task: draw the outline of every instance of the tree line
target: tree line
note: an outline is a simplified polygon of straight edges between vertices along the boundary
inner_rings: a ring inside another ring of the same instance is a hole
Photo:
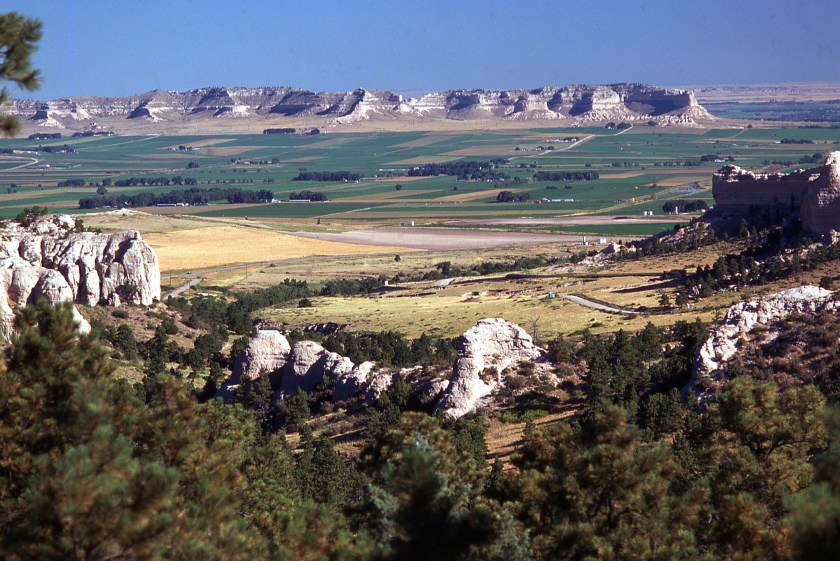
[[[534,174],[533,179],[536,181],[582,181],[595,180],[599,178],[599,173],[594,171],[572,172],[548,171],[539,171]]]
[[[79,200],[79,209],[112,208],[134,208],[166,204],[205,205],[212,201],[224,200],[232,204],[261,203],[270,203],[274,198],[274,192],[266,190],[253,191],[234,188],[227,189],[217,188],[203,189],[191,188],[158,194],[150,192],[142,192],[135,195],[102,195],[95,197],[83,198]]]
[[[500,158],[487,161],[458,160],[450,162],[425,164],[408,170],[407,175],[414,177],[443,176],[453,176],[459,180],[492,181],[502,181],[509,180],[510,176],[498,170],[498,167],[509,163],[507,159]]]
[[[289,193],[289,200],[293,200],[300,201],[307,200],[311,202],[324,202],[328,200],[326,193],[313,191],[309,190],[303,190],[301,191],[294,191]]]
[[[300,171],[298,175],[293,178],[293,181],[308,181],[331,182],[336,182],[357,181],[362,179],[362,175],[358,173],[345,171]]]
[[[687,200],[669,201],[663,204],[662,209],[666,214],[672,214],[676,212],[683,212],[690,213],[704,211],[709,209],[707,202],[701,199],[696,200]]]

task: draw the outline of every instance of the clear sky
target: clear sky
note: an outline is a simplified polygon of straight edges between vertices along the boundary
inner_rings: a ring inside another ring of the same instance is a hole
[[[659,85],[698,85],[739,83],[840,82],[840,0],[504,0],[334,0],[3,0],[0,11],[14,10],[42,20],[45,32],[33,64],[42,71],[43,85],[38,92],[13,95],[45,100],[76,95],[129,95],[156,89],[183,90],[207,86],[293,86],[319,91],[344,91],[363,87],[409,93],[461,88],[503,89],[584,83],[641,82]]]

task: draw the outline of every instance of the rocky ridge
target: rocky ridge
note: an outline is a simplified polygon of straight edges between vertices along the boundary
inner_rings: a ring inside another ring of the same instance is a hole
[[[348,358],[326,350],[320,344],[310,341],[300,341],[291,346],[283,334],[275,330],[260,330],[236,361],[233,373],[218,392],[219,396],[230,399],[243,380],[256,380],[263,371],[268,374],[276,399],[290,397],[300,388],[311,393],[326,377],[334,383],[332,400],[341,401],[358,396],[367,402],[374,401],[390,388],[396,378],[404,379],[418,392],[430,399],[441,396],[435,407],[449,417],[456,418],[473,412],[504,383],[506,370],[520,361],[545,363],[546,351],[536,346],[529,335],[518,326],[499,318],[482,319],[460,337],[458,357],[448,378],[442,378],[419,367],[404,368],[396,372],[370,362],[355,364]]]
[[[641,121],[653,120],[660,124],[692,125],[698,120],[713,119],[689,90],[674,90],[639,84],[615,84],[611,85],[583,85],[505,90],[450,90],[407,99],[394,92],[361,88],[348,92],[316,92],[288,87],[235,88],[214,87],[180,92],[157,90],[129,97],[73,97],[45,102],[29,100],[16,100],[2,110],[42,127],[87,130],[99,126],[98,120],[121,119],[141,128],[165,122],[188,123],[198,120],[233,118],[276,122],[278,118],[321,117],[328,123],[337,125],[369,120],[407,118],[425,120],[445,119],[462,120],[493,119],[516,120],[545,120],[568,119],[581,123],[606,120]]]
[[[833,292],[814,286],[801,286],[776,293],[757,300],[740,303],[733,306],[728,310],[720,326],[713,330],[708,338],[698,351],[695,360],[692,379],[688,386],[698,390],[701,401],[709,401],[726,381],[725,368],[728,361],[734,357],[738,350],[740,341],[759,325],[767,325],[796,313],[816,314],[822,311],[835,311],[840,309],[840,302],[831,299]]]
[[[125,302],[147,305],[160,298],[160,272],[157,258],[150,246],[134,231],[106,234],[78,231],[75,220],[66,215],[36,217],[30,224],[6,223],[0,230],[0,330],[0,335],[7,341],[13,332],[14,307],[34,302],[42,298],[54,304],[64,300],[90,306],[102,304],[116,307]]]

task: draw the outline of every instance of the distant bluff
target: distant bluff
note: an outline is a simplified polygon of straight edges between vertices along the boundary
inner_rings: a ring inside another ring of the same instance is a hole
[[[372,120],[432,121],[437,120],[569,120],[576,123],[607,121],[653,121],[659,124],[693,125],[698,121],[713,119],[689,90],[668,89],[639,84],[614,84],[610,85],[583,85],[507,90],[450,90],[407,99],[393,92],[360,88],[349,92],[314,92],[288,87],[232,88],[217,87],[196,89],[185,92],[155,91],[128,97],[74,97],[46,102],[18,99],[2,111],[20,116],[30,124],[54,129],[82,130],[121,119],[121,130],[132,127],[154,129],[155,125],[186,124],[223,119],[253,120],[256,125],[305,118],[320,125],[339,125]]]

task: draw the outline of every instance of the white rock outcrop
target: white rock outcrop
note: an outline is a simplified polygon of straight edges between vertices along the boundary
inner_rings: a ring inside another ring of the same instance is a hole
[[[451,379],[436,407],[449,417],[457,418],[472,412],[476,409],[481,399],[489,395],[503,383],[504,370],[520,361],[545,361],[546,351],[536,346],[530,335],[517,325],[500,318],[481,319],[477,324],[462,335],[459,342],[459,349]]]
[[[52,303],[68,301],[92,306],[102,304],[117,306],[123,301],[147,305],[160,298],[160,272],[157,258],[152,249],[135,230],[110,234],[76,231],[76,221],[68,215],[40,216],[27,225],[11,222],[0,228],[0,336],[7,340],[13,332],[14,307],[34,302],[42,298]]]
[[[818,313],[822,311],[835,311],[840,307],[840,303],[831,299],[832,292],[815,286],[803,286],[776,293],[757,300],[736,304],[728,310],[720,326],[712,331],[710,336],[700,348],[695,358],[692,379],[688,387],[698,388],[701,400],[708,400],[725,381],[724,372],[726,364],[737,352],[739,341],[757,326],[766,325],[795,313]]]
[[[242,379],[255,379],[264,371],[268,373],[276,399],[287,398],[295,394],[299,388],[311,393],[326,377],[334,383],[333,401],[343,401],[357,396],[367,402],[375,401],[391,388],[397,379],[404,380],[425,399],[431,400],[441,396],[436,407],[448,416],[456,418],[474,411],[482,398],[488,396],[503,383],[506,369],[521,361],[545,363],[547,352],[535,345],[530,335],[517,325],[498,318],[482,319],[461,337],[458,356],[450,376],[435,367],[414,366],[396,371],[380,367],[369,361],[356,364],[349,358],[328,350],[314,341],[300,341],[291,346],[285,337],[277,330],[260,330],[236,361],[233,373],[218,392],[218,396],[230,399]]]
[[[300,341],[291,346],[283,334],[276,330],[260,330],[236,360],[232,376],[227,380],[216,395],[229,399],[243,379],[254,380],[264,371],[268,373],[272,388],[277,389],[276,397],[291,397],[300,388],[308,392],[313,391],[325,376],[335,383],[333,400],[341,401],[368,390],[377,373],[373,362],[363,362],[357,365],[348,358],[326,350],[320,344],[310,341]]]

